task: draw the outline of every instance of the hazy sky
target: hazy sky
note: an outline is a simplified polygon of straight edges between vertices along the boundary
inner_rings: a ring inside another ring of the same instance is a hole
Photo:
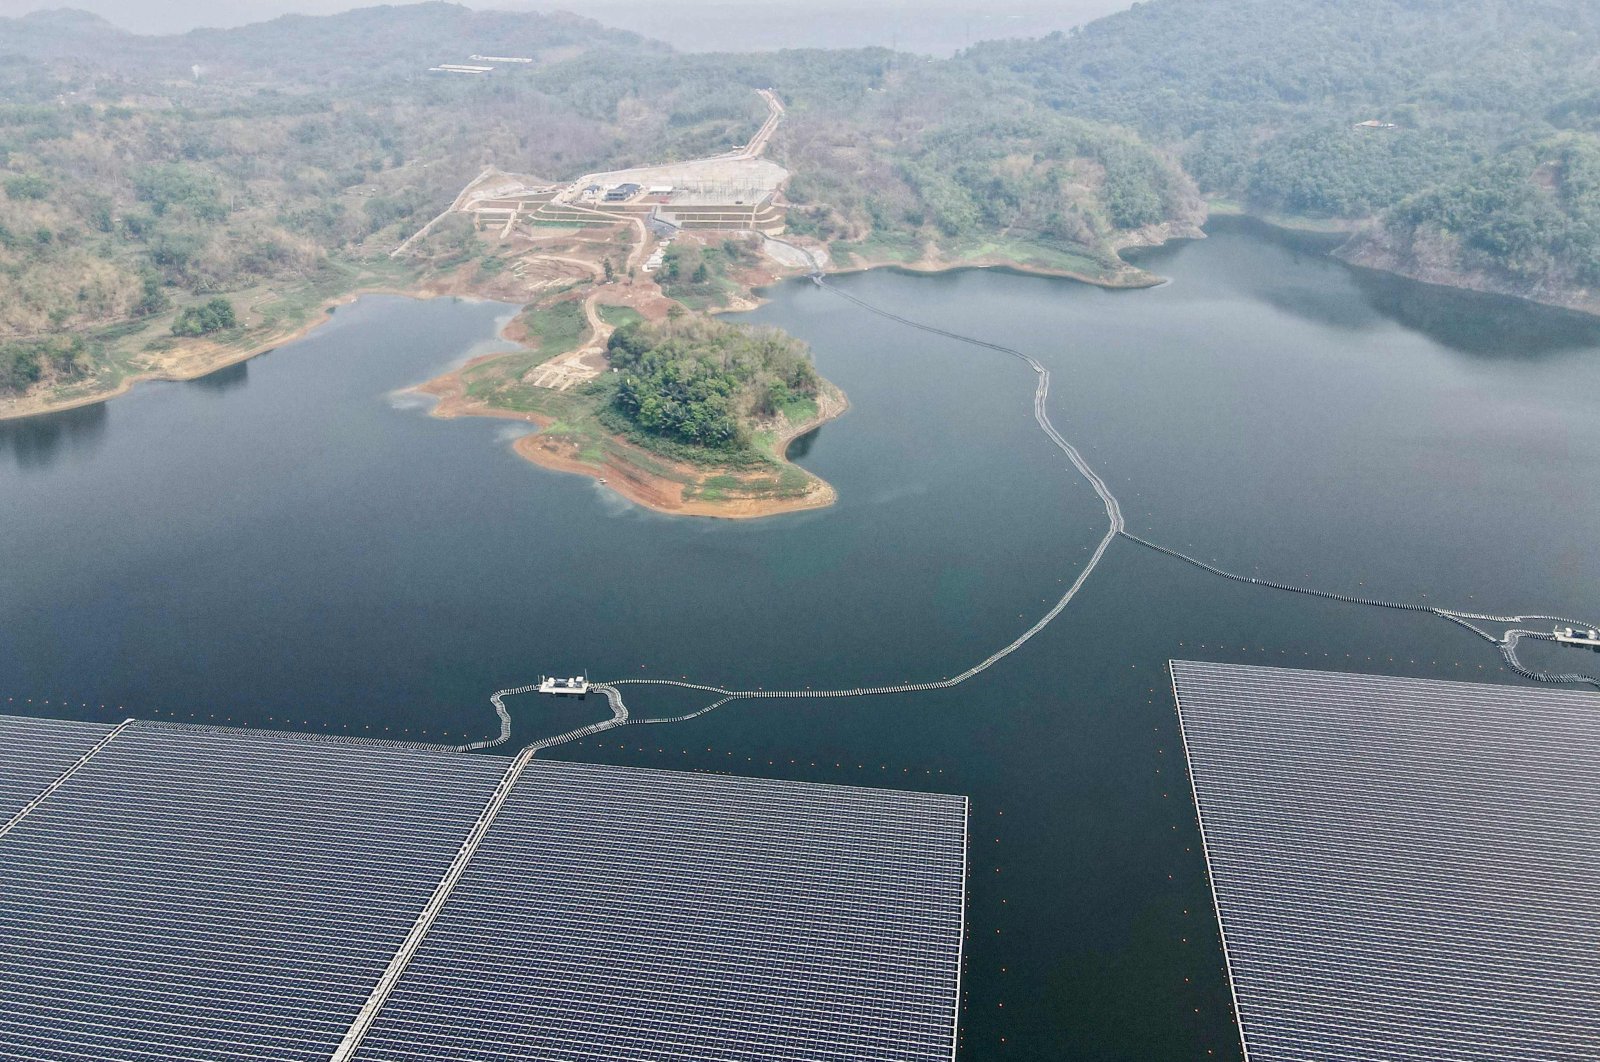
[[[1130,5],[1131,0],[813,0],[618,0],[484,0],[468,6],[545,10],[571,10],[660,39],[686,50],[718,50],[879,45],[932,53],[947,53],[977,40],[1002,36],[1032,36],[1070,27]],[[235,26],[291,13],[324,14],[366,5],[345,0],[0,0],[0,15],[19,15],[45,7],[73,7],[92,11],[125,28],[144,33],[178,32],[199,26]]]

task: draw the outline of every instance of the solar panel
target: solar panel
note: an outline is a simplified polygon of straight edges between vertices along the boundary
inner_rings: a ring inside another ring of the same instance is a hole
[[[136,722],[128,726],[0,840],[0,1054],[10,1062],[186,1062],[190,1060],[327,1060],[437,884],[506,768],[506,761],[334,740]]]
[[[89,751],[113,729],[112,725],[103,724],[0,715],[0,828]]]
[[[191,1062],[202,1060],[327,1060],[367,1029],[359,1059],[787,1059],[919,1062],[953,1055],[962,934],[966,804],[964,798],[532,761],[508,789],[510,761],[431,748],[140,722],[117,727],[0,718],[0,794],[27,810],[0,839],[0,1056],[10,1062]],[[396,971],[399,985],[386,997],[374,988]],[[378,1007],[374,1026],[356,1019]]]
[[[1245,1049],[1252,1062],[1547,1062],[1600,1059],[1600,696],[1588,693],[1173,661],[1171,669]]]
[[[944,1060],[953,1056],[964,892],[965,798],[535,761],[524,774],[356,1054],[358,1062],[530,1059],[608,1062],[775,1060]]]

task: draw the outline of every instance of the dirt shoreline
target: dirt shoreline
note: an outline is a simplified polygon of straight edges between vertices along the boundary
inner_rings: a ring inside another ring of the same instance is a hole
[[[332,318],[331,311],[367,295],[388,294],[412,298],[441,297],[443,293],[419,289],[408,290],[385,286],[358,288],[328,300],[320,306],[312,317],[298,326],[271,335],[243,350],[212,357],[206,356],[215,345],[205,340],[189,341],[189,354],[167,355],[178,364],[129,375],[112,388],[53,401],[40,395],[24,395],[20,398],[0,401],[0,421],[16,420],[74,409],[109,401],[127,393],[140,383],[156,381],[183,382],[197,379],[299,340]]]
[[[834,486],[808,472],[805,492],[789,497],[741,496],[738,485],[722,488],[721,498],[685,497],[685,491],[705,478],[720,475],[739,477],[741,469],[706,467],[670,460],[613,435],[601,462],[583,456],[581,446],[568,437],[543,434],[554,420],[535,414],[494,407],[467,396],[461,374],[466,369],[499,355],[488,355],[463,364],[410,390],[436,399],[431,415],[445,419],[473,416],[525,422],[537,429],[513,443],[515,454],[552,471],[588,476],[634,504],[662,514],[730,519],[756,519],[829,507],[838,499]],[[216,356],[216,345],[196,340],[158,368],[129,375],[112,388],[53,402],[36,395],[0,404],[0,420],[20,419],[109,401],[147,380],[185,381],[195,379],[303,338],[332,317],[330,311],[370,294],[391,294],[409,298],[474,297],[459,278],[438,277],[406,287],[386,285],[360,287],[325,301],[308,321],[264,338],[245,349]],[[1161,283],[1161,278],[1132,267],[1119,276],[1097,276],[988,256],[978,258],[908,262],[866,260],[828,267],[828,274],[849,274],[885,267],[928,274],[968,269],[1005,269],[1023,274],[1066,278],[1107,288],[1142,288]],[[788,425],[774,440],[774,451],[781,457],[779,469],[798,468],[785,458],[793,440],[844,414],[850,406],[843,392],[830,386],[819,403],[818,415],[798,425]],[[804,273],[794,266],[739,277],[743,291],[717,313],[739,313],[766,303],[762,287]],[[514,335],[515,319],[502,332],[502,338],[521,343],[525,337]]]
[[[906,272],[929,275],[977,269],[994,269],[1034,276],[1068,279],[1112,290],[1151,288],[1164,283],[1163,278],[1132,266],[1128,274],[1106,277],[1065,269],[1040,266],[1004,258],[984,257],[973,259],[942,260],[926,258],[911,262],[891,259],[863,259],[846,266],[834,265],[824,271],[826,275],[847,275],[879,269],[894,269]]]
[[[549,470],[590,477],[634,504],[661,514],[736,519],[752,519],[823,508],[834,504],[838,494],[831,484],[808,472],[808,491],[797,497],[771,498],[731,498],[715,501],[683,497],[685,482],[625,460],[626,455],[637,453],[642,460],[689,478],[724,471],[670,460],[613,436],[612,441],[624,459],[610,453],[601,464],[580,458],[577,445],[562,436],[550,437],[537,431],[514,441],[513,450],[522,458]],[[553,418],[488,405],[465,394],[461,372],[498,355],[486,355],[410,390],[436,398],[430,415],[438,418],[481,417],[526,422],[541,430],[553,423]],[[846,413],[850,405],[844,393],[835,387],[819,405],[818,415],[798,425],[791,425],[775,439],[775,451],[784,457],[783,465],[792,467],[785,456],[795,439]]]
[[[829,275],[845,275],[880,268],[890,268],[920,274],[934,274],[973,269],[999,269],[1026,275],[1068,279],[1112,290],[1141,289],[1160,286],[1166,279],[1125,261],[1113,274],[1097,274],[1030,263],[995,255],[948,259],[925,255],[913,261],[861,257],[849,265],[831,264],[824,272]],[[1163,245],[1177,239],[1203,239],[1205,214],[1201,212],[1192,220],[1161,223],[1125,233],[1111,242],[1110,249],[1117,254],[1124,250]]]
[[[409,287],[386,285],[360,287],[325,301],[311,318],[296,327],[275,333],[244,349],[209,358],[211,344],[204,340],[191,340],[179,347],[180,354],[166,356],[167,366],[131,374],[109,388],[55,400],[37,393],[0,401],[0,421],[23,419],[97,404],[124,395],[140,383],[157,381],[178,382],[193,380],[250,359],[300,339],[331,318],[330,311],[367,295],[386,294],[419,299],[442,297],[495,297],[489,294],[474,296],[466,285],[445,276]],[[986,256],[980,258],[943,260],[926,258],[913,262],[867,259],[844,266],[834,263],[825,271],[830,275],[843,275],[884,268],[931,274],[970,269],[1004,269],[1023,274],[1064,278],[1112,289],[1145,288],[1161,284],[1162,278],[1130,266],[1127,275],[1110,277],[1035,265],[1004,258]],[[804,273],[797,267],[781,267],[769,273],[770,279],[749,282],[731,305],[710,310],[714,314],[748,312],[767,302],[759,288]],[[193,353],[180,353],[186,347]]]

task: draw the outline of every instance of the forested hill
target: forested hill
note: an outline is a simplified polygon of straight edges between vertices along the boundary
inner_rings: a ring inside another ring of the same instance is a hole
[[[744,142],[766,115],[755,88],[775,87],[790,109],[770,152],[792,171],[793,228],[872,258],[1027,261],[1093,276],[1125,276],[1115,247],[1160,236],[1200,217],[1194,186],[1175,164],[1126,131],[1054,112],[1011,91],[999,96],[962,67],[874,50],[680,56],[666,46],[571,15],[476,11],[454,4],[426,3],[158,37],[135,36],[82,12],[60,11],[0,21],[0,315],[0,393],[101,380],[104,367],[162,349],[177,313],[222,294],[273,313],[336,293],[358,270],[392,269],[387,253],[447,204],[486,166],[554,178],[723,152]],[[435,64],[467,62],[473,53],[528,57],[481,78],[428,73]],[[438,255],[468,273],[490,249],[469,238]]]
[[[50,60],[76,61],[85,69],[137,78],[190,77],[198,64],[205,80],[267,84],[282,79],[286,89],[366,85],[397,79],[414,79],[434,63],[458,62],[492,44],[496,53],[546,60],[566,58],[582,49],[606,46],[644,53],[666,54],[669,47],[576,15],[475,11],[451,3],[429,3],[361,8],[329,16],[290,15],[230,29],[197,29],[183,34],[148,36],[129,33],[90,13],[70,10],[46,11],[16,19],[0,19],[0,51]]]
[[[1587,0],[1149,0],[1075,31],[1034,40],[990,42],[971,48],[967,57],[980,69],[1006,69],[1021,75],[1054,106],[1164,134],[1188,135],[1207,128],[1308,114],[1353,111],[1411,106],[1447,108],[1461,121],[1495,124],[1542,116],[1566,97],[1593,89],[1600,34],[1600,8]]]
[[[1427,277],[1587,306],[1583,289],[1600,283],[1600,213],[1589,175],[1600,158],[1600,6],[1589,0],[1152,0],[1076,31],[1039,40],[982,44],[963,57],[978,77],[1009,82],[1048,108],[1137,128],[1148,140],[1172,146],[1203,189],[1263,212],[1343,221],[1378,218],[1345,252],[1359,260]]]
[[[1116,249],[1189,232],[1203,215],[1200,190],[1255,211],[1363,226],[1345,254],[1386,269],[1598,309],[1585,290],[1600,283],[1600,4],[1584,0],[1151,0],[1069,35],[979,46],[954,60],[937,62],[876,49],[692,56],[577,16],[481,11],[439,2],[159,37],[131,35],[87,13],[60,11],[0,21],[0,395],[86,376],[161,347],[177,314],[224,294],[247,306],[290,307],[337,292],[358,271],[392,267],[386,255],[486,166],[552,178],[722,152],[742,143],[765,115],[754,88],[774,87],[789,106],[770,153],[790,170],[791,230],[831,243],[839,261],[1016,262],[1117,282],[1138,281]],[[480,53],[528,56],[483,78],[429,74],[427,68]],[[467,270],[485,249],[468,239],[440,255]]]
[[[0,21],[0,277],[0,394],[96,371],[110,333],[126,348],[161,342],[172,314],[217,295],[243,293],[252,301],[305,288],[327,298],[355,262],[381,262],[400,239],[449,203],[463,184],[488,164],[524,172],[557,174],[726,149],[748,136],[764,109],[747,87],[682,78],[654,85],[648,107],[621,105],[637,91],[630,78],[603,87],[608,71],[670,56],[667,47],[574,16],[472,11],[456,5],[434,3],[360,10],[324,18],[288,17],[244,28],[152,37],[129,34],[85,12],[58,11]],[[455,78],[427,73],[435,63],[460,62],[488,47],[534,59],[491,78]]]

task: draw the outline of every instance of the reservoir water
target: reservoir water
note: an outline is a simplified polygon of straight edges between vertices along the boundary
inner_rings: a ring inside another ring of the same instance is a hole
[[[837,687],[941,679],[1009,641],[1052,603],[1105,528],[1099,501],[1032,423],[1033,374],[1015,360],[907,329],[796,281],[747,319],[780,325],[812,343],[820,369],[851,395],[852,411],[803,442],[801,460],[840,490],[833,509],[746,524],[664,517],[625,504],[589,480],[540,470],[511,454],[506,423],[434,420],[404,389],[493,344],[502,304],[366,297],[297,343],[194,383],[147,385],[106,405],[0,426],[0,711],[110,719],[125,715],[455,742],[495,732],[488,693],[550,672],[691,679],[732,686]],[[837,279],[851,293],[910,317],[1025,349],[1052,367],[1051,416],[1118,494],[1131,530],[1235,570],[1352,593],[1491,611],[1600,612],[1599,321],[1352,271],[1310,245],[1231,222],[1207,239],[1144,253],[1141,262],[1173,283],[1130,293],[982,270],[923,277],[884,271]],[[969,925],[962,1058],[1104,1060],[1239,1058],[1164,661],[1179,657],[1512,682],[1491,648],[1437,618],[1364,609],[1230,583],[1120,541],[1078,599],[1039,637],[976,680],[951,690],[862,701],[742,701],[685,725],[625,727],[549,753],[569,759],[960,792],[972,797]],[[513,745],[601,716],[605,705],[515,699]],[[699,702],[649,691],[629,695],[636,715],[669,715]],[[1600,658],[1537,645],[1528,662],[1593,671]]]

